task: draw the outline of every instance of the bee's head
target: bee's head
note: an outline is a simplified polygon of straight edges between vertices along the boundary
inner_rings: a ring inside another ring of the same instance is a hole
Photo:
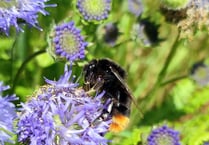
[[[97,81],[102,81],[106,83],[110,82],[110,81],[115,78],[114,77],[113,73],[111,71],[110,67],[108,63],[103,63],[103,61],[99,60],[95,60],[95,59],[91,61],[86,65],[85,64],[83,71],[84,75],[84,79],[85,83],[91,84],[90,85],[90,87],[92,87],[97,83],[99,82]]]
[[[90,87],[93,87],[96,83],[97,85],[98,81],[103,82],[105,86],[110,85],[110,86],[114,84],[117,80],[117,78],[113,72],[112,72],[111,68],[113,68],[117,74],[121,76],[123,79],[125,76],[125,71],[119,66],[110,60],[108,59],[98,59],[100,60],[93,59],[93,60],[89,62],[89,63],[85,65],[83,70],[84,74],[84,79],[85,83],[88,83]]]

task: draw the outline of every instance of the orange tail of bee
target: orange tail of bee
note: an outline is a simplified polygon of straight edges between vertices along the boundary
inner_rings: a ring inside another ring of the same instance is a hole
[[[129,122],[129,118],[126,116],[121,114],[117,114],[113,116],[111,125],[110,125],[109,129],[111,132],[115,132],[116,133],[122,131],[127,127]]]

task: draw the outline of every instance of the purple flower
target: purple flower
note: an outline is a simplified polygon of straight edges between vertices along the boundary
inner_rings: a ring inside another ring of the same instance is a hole
[[[142,2],[141,0],[128,0],[128,5],[129,11],[138,17],[143,11],[143,7]]]
[[[46,79],[47,85],[43,86],[31,97],[33,97],[27,104],[23,104],[23,108],[18,125],[19,141],[24,143],[36,145],[52,145],[59,144],[63,145],[72,144],[81,144],[85,145],[89,144],[94,145],[99,144],[103,145],[107,144],[108,140],[104,138],[104,135],[108,130],[109,125],[112,121],[108,118],[105,119],[100,116],[103,114],[104,105],[101,99],[104,93],[99,94],[92,98],[82,89],[78,88],[78,84],[73,83],[71,76],[72,72],[71,70],[68,71],[66,66],[64,75],[60,77],[59,81],[53,81]],[[68,80],[71,78],[71,81]]]
[[[90,21],[98,21],[103,20],[107,18],[108,18],[109,13],[111,9],[111,0],[77,0],[76,6],[78,10],[85,20]]]
[[[55,36],[53,40],[55,47],[55,53],[65,58],[70,61],[75,61],[73,60],[81,58],[80,59],[84,58],[85,54],[85,47],[87,46],[87,42],[84,42],[84,38],[81,36],[80,31],[80,30],[75,27],[74,22],[71,21],[71,22],[60,25],[55,28]]]
[[[16,118],[17,117],[16,112],[15,105],[10,102],[18,99],[14,96],[16,95],[7,96],[3,97],[1,94],[1,93],[9,88],[9,86],[3,86],[3,84],[4,83],[0,82],[0,114],[0,144],[3,144],[7,142],[14,143],[15,143],[13,139],[12,141],[12,137],[15,133],[13,125]]]
[[[21,20],[25,23],[26,23],[41,30],[39,26],[38,27],[38,22],[37,17],[38,19],[38,14],[40,13],[44,15],[48,15],[48,11],[47,13],[44,9],[47,7],[53,7],[57,5],[46,5],[45,2],[49,1],[47,0],[2,0],[0,3],[0,30],[4,32],[8,35],[9,34],[9,30],[11,26],[15,27],[17,31],[18,31],[22,30],[18,21]]]
[[[104,41],[108,44],[112,46],[114,46],[117,39],[119,35],[119,31],[117,25],[113,23],[107,23],[109,24],[105,25],[104,29],[105,29],[104,37]]]
[[[160,25],[155,23],[149,20],[151,19],[147,18],[143,18],[145,19],[141,19],[138,24],[134,25],[133,30],[133,35],[135,35],[135,37],[140,39],[142,43],[146,46],[150,46],[155,44],[163,40],[159,38],[158,34],[159,34],[158,30],[160,26]]]
[[[208,66],[202,62],[197,62],[199,63],[195,63],[192,67],[191,72],[191,77],[197,84],[201,86],[205,86],[209,84],[209,66]]]
[[[156,129],[154,129],[148,137],[147,140],[147,144],[150,145],[180,145],[179,138],[179,132],[176,131],[172,129],[167,127],[168,126],[163,126],[161,127],[160,127]]]
[[[204,141],[203,144],[204,145],[209,145],[209,142],[208,141]]]

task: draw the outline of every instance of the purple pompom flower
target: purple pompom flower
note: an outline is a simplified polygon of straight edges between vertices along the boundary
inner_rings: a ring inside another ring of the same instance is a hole
[[[107,144],[108,140],[104,138],[104,134],[108,131],[109,125],[111,122],[111,118],[102,119],[101,116],[106,105],[101,99],[104,93],[99,94],[92,98],[82,89],[77,87],[79,85],[68,80],[71,78],[72,70],[67,70],[67,66],[64,75],[57,81],[53,81],[46,79],[46,82],[49,84],[42,87],[31,97],[33,97],[27,104],[23,104],[23,108],[18,125],[18,129],[19,141],[25,143],[33,145],[54,145],[58,144],[65,145],[69,144],[96,145],[100,144],[105,145]]]
[[[78,10],[85,20],[90,21],[98,21],[103,20],[107,18],[108,18],[109,13],[111,9],[111,0],[77,0],[76,6]]]
[[[62,24],[56,27],[55,30],[55,36],[53,40],[55,47],[55,53],[65,58],[70,61],[74,61],[76,59],[80,59],[84,58],[85,54],[85,47],[87,46],[87,42],[84,42],[84,38],[81,36],[80,31],[80,30],[75,27],[74,22],[70,21],[72,22]]]
[[[16,143],[14,142],[16,141],[12,140],[12,136],[15,135],[15,132],[13,124],[17,116],[16,113],[15,105],[12,103],[10,102],[18,99],[14,96],[16,95],[7,96],[3,97],[1,94],[3,91],[8,89],[10,87],[8,86],[3,86],[3,84],[4,83],[0,82],[0,114],[0,144],[2,144],[2,145],[7,142],[12,143]]]
[[[176,131],[172,129],[167,127],[168,126],[163,126],[161,127],[160,127],[156,129],[154,129],[148,137],[147,140],[147,144],[150,145],[180,145],[179,138],[179,132]]]
[[[129,11],[138,17],[140,14],[141,16],[141,14],[143,11],[143,6],[141,0],[128,0],[128,7]]]
[[[15,27],[17,31],[18,31],[22,30],[18,21],[21,20],[25,23],[26,23],[41,30],[40,26],[39,28],[37,17],[38,19],[38,13],[40,13],[44,15],[48,15],[48,11],[47,13],[44,9],[47,7],[52,7],[57,6],[53,4],[49,5],[47,5],[44,3],[50,0],[1,0],[0,5],[0,30],[4,32],[8,35],[9,34],[9,30],[11,26]]]

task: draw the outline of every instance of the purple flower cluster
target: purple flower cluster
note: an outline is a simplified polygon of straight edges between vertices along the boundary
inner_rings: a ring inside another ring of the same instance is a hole
[[[2,97],[1,93],[9,88],[9,86],[3,86],[3,84],[4,83],[0,82],[0,114],[0,144],[2,144],[2,145],[7,142],[14,143],[14,140],[12,140],[12,137],[15,133],[14,126],[13,126],[15,118],[17,117],[16,112],[15,105],[10,102],[18,99],[14,96],[16,95],[6,96]]]
[[[53,7],[57,6],[53,4],[49,5],[46,5],[45,2],[49,1],[47,0],[2,0],[0,3],[0,30],[4,32],[8,35],[9,34],[9,30],[11,26],[15,27],[17,31],[18,31],[22,30],[18,21],[21,20],[25,23],[26,23],[41,30],[42,29],[38,26],[38,22],[37,17],[38,19],[38,13],[42,13],[44,15],[48,15],[48,12],[44,10],[47,7]]]
[[[93,98],[88,95],[83,89],[77,87],[79,85],[70,81],[72,71],[67,69],[66,67],[64,75],[57,81],[53,81],[46,79],[46,82],[49,84],[42,87],[33,95],[33,99],[27,103],[23,105],[23,110],[18,125],[18,129],[19,141],[23,143],[31,144],[36,145],[51,145],[60,144],[64,145],[71,144],[81,144],[85,145],[89,144],[94,145],[100,144],[103,145],[107,144],[108,140],[104,138],[104,135],[108,130],[111,120],[107,118],[105,120],[101,118],[102,113],[105,106],[101,100],[104,93],[102,93]]]
[[[140,0],[128,0],[128,5],[129,11],[138,17],[140,14],[141,16],[142,11],[143,13],[143,8],[142,1]]]
[[[108,18],[109,13],[111,9],[111,0],[77,0],[76,6],[78,10],[85,20],[90,21],[98,21],[103,20],[107,18]]]
[[[148,145],[180,145],[179,138],[179,132],[176,131],[172,129],[167,127],[168,126],[163,126],[153,130],[147,139],[147,141]]]
[[[71,21],[71,22],[60,25],[55,28],[55,36],[53,41],[55,46],[55,53],[65,58],[70,61],[74,61],[76,59],[80,58],[80,59],[84,58],[85,54],[85,47],[87,46],[87,42],[84,42],[84,38],[81,36],[80,31],[80,30],[75,27],[74,22]]]

